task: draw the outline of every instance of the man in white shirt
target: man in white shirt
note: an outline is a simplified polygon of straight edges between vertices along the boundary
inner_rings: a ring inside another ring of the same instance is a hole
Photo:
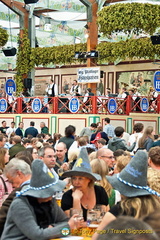
[[[9,127],[6,131],[6,135],[10,138],[11,133],[14,133],[16,130],[15,126],[15,122],[11,122],[11,127]]]
[[[74,80],[71,88],[70,93],[72,96],[80,96],[81,95],[81,91],[80,87],[77,82],[77,80]]]
[[[128,143],[130,147],[135,141],[137,136],[137,139],[135,147],[132,152],[133,155],[137,150],[138,148],[138,142],[141,137],[142,137],[143,133],[144,125],[141,123],[136,123],[133,128],[134,133],[130,135]]]
[[[46,92],[49,97],[54,97],[58,95],[58,91],[57,84],[54,83],[52,79],[51,79],[49,84],[46,89]]]

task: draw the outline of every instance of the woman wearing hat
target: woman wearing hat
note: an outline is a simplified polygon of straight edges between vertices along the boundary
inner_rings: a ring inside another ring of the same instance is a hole
[[[13,201],[10,206],[8,213],[6,222],[3,233],[2,232],[1,240],[18,240],[22,239],[39,240],[47,240],[64,236],[64,232],[69,234],[69,230],[79,226],[79,224],[75,215],[68,221],[68,219],[60,207],[56,204],[56,200],[52,197],[55,193],[64,189],[65,185],[64,181],[60,181],[56,173],[50,171],[44,163],[40,160],[34,160],[32,164],[32,175],[30,185],[24,186],[21,191],[22,192],[17,192],[17,197]]]
[[[122,199],[119,203],[112,207],[108,213],[106,213],[102,221],[97,230],[97,232],[92,238],[92,240],[97,239],[98,231],[103,229],[106,225],[117,217],[123,215],[132,216],[136,218],[140,218],[151,213],[160,208],[159,202],[156,198],[156,196],[160,197],[160,193],[158,193],[147,186],[147,180],[148,158],[146,152],[139,150],[132,159],[129,163],[119,174],[111,176],[107,176],[108,181],[109,181],[114,189],[118,190],[121,194]]]
[[[66,177],[71,177],[71,181],[73,186],[73,188],[64,193],[62,197],[62,200],[61,207],[69,217],[70,210],[71,208],[76,209],[83,210],[83,215],[85,222],[87,219],[87,211],[88,209],[92,209],[94,208],[96,204],[104,205],[106,207],[106,211],[109,209],[108,204],[108,197],[103,187],[94,185],[95,180],[101,180],[100,175],[93,173],[92,174],[90,163],[89,161],[87,152],[85,148],[82,148],[80,154],[71,171],[67,171],[61,176]]]

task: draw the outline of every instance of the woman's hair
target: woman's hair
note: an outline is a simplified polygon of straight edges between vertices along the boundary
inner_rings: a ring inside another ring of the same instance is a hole
[[[38,142],[38,138],[32,138],[30,142],[32,144],[36,144],[34,143]]]
[[[83,146],[87,145],[88,142],[87,141],[86,137],[82,136],[84,137],[79,137],[77,141],[79,146]]]
[[[70,125],[66,127],[65,130],[65,135],[66,137],[70,137],[71,136],[75,133],[76,129],[73,125]]]
[[[148,137],[154,140],[154,138],[152,134],[153,130],[153,127],[152,126],[148,126],[144,131],[144,132],[141,138],[140,138],[138,143],[139,147],[140,148],[144,148],[144,144]]]
[[[160,239],[160,210],[158,211],[156,211],[143,218],[143,221],[152,227],[152,229],[156,232]]]
[[[96,132],[94,133],[102,132],[103,131],[103,127],[102,126],[98,126]]]
[[[121,201],[120,204],[120,205],[122,209],[122,213],[125,213],[126,215],[133,216],[136,218],[140,218],[144,216],[148,215],[153,212],[156,210],[154,209],[160,209],[159,201],[158,201],[154,195],[144,195],[146,196],[132,197],[131,198],[125,197],[123,196]]]
[[[107,164],[104,164],[104,161],[100,159],[94,159],[89,163],[91,164],[92,172],[95,173],[99,174],[101,177],[100,183],[103,188],[104,188],[107,193],[107,194],[110,198],[111,195],[112,189],[112,187],[108,181],[107,182],[106,175],[110,174],[109,173],[109,170]]]
[[[148,168],[147,174],[147,178],[148,186],[152,189],[159,193],[160,193],[160,174],[159,170],[151,168]],[[160,203],[160,197],[156,196],[155,196],[158,200]]]
[[[1,147],[0,150],[0,169],[2,172],[5,166],[5,160],[4,159],[5,155],[8,151],[8,149]]]
[[[58,140],[63,136],[59,133],[54,133],[53,137],[54,143],[55,144],[57,140]]]
[[[90,153],[88,157],[89,157],[89,161],[91,162],[92,160],[96,158],[97,153],[98,152],[94,151]]]
[[[77,159],[79,155],[80,150],[78,148],[74,150],[69,150],[68,153],[68,157],[69,163],[70,163]]]
[[[122,156],[117,157],[116,162],[116,167],[115,165],[116,170],[116,174],[118,172],[121,172],[130,161],[131,160],[131,156],[125,155],[127,156],[124,155]]]

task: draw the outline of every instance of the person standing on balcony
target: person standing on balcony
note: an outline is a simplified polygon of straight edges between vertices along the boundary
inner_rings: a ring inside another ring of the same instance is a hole
[[[51,79],[49,84],[48,85],[46,89],[46,92],[49,97],[54,97],[58,95],[58,91],[57,84],[56,85],[52,79]]]
[[[77,80],[74,80],[71,88],[70,93],[72,96],[80,96],[81,95],[81,91],[80,87],[77,82]]]

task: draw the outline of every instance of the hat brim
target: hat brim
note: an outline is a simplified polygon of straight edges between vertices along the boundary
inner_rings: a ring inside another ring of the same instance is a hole
[[[99,174],[86,172],[84,171],[78,171],[70,170],[72,171],[67,171],[63,173],[62,177],[67,178],[65,177],[80,176],[86,177],[94,181],[99,180],[101,180],[101,176]]]
[[[106,176],[107,179],[110,183],[114,189],[119,191],[121,195],[123,195],[127,197],[133,197],[140,196],[149,195],[152,194],[147,191],[148,190],[142,189],[140,189],[133,187],[127,185],[123,183],[119,180],[118,181],[117,174],[116,174],[112,176]]]
[[[61,180],[58,180],[57,184],[56,184],[44,189],[40,189],[36,190],[32,189],[30,185],[27,186],[27,185],[23,187],[21,196],[31,196],[37,198],[47,198],[52,196],[57,192],[62,192],[66,185],[66,182]],[[23,192],[24,190],[24,194]]]
[[[93,144],[100,139],[94,139],[96,140],[92,140],[91,143],[93,143]]]

